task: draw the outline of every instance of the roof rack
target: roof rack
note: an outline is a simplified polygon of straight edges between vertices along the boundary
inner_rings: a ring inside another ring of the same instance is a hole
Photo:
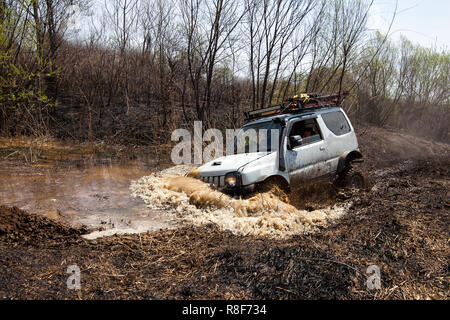
[[[341,99],[341,97],[348,95],[348,92],[341,92],[343,93],[323,96],[316,93],[301,94],[285,100],[282,104],[266,108],[245,112],[244,113],[247,122],[248,121],[277,115],[286,114],[309,112],[320,109],[329,108],[338,106]]]

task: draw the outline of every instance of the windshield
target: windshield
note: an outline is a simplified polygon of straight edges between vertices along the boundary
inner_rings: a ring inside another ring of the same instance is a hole
[[[249,124],[241,128],[237,133],[234,140],[234,150],[236,154],[269,151],[277,151],[279,142],[280,131],[281,127],[279,123],[271,120],[258,123]]]

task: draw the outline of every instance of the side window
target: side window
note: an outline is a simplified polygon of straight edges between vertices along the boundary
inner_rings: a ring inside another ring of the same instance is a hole
[[[297,136],[301,136],[302,140],[302,146],[317,142],[323,139],[318,125],[316,119],[306,119],[308,120],[299,121],[294,123],[289,133],[289,137]]]
[[[351,131],[350,126],[347,120],[344,115],[341,111],[336,111],[334,112],[333,112],[322,114],[322,118],[324,121],[328,129],[333,132],[336,136],[340,136],[350,132]]]

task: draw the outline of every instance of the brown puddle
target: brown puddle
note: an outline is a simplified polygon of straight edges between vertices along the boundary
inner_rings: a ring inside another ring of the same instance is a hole
[[[9,206],[15,206],[33,213],[41,214],[53,219],[65,221],[73,225],[84,225],[102,231],[92,234],[90,238],[117,233],[132,233],[150,231],[174,227],[174,222],[160,210],[149,210],[142,200],[132,197],[129,189],[131,181],[149,174],[156,164],[146,160],[129,160],[122,162],[107,160],[84,160],[65,163],[51,161],[30,165],[19,164],[13,161],[3,161],[0,165],[0,203]]]

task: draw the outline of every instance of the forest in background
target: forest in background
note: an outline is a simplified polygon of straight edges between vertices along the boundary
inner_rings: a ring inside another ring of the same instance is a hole
[[[0,135],[5,136],[25,135],[82,141],[106,140],[121,143],[146,144],[165,144],[170,142],[170,133],[177,128],[192,128],[194,119],[203,121],[204,127],[233,128],[242,125],[242,111],[265,107],[282,102],[285,98],[304,92],[332,93],[350,91],[342,106],[356,124],[395,127],[423,137],[450,142],[448,129],[450,98],[449,87],[450,55],[447,49],[427,48],[403,38],[397,42],[367,26],[373,1],[351,0],[107,0],[0,0]]]

